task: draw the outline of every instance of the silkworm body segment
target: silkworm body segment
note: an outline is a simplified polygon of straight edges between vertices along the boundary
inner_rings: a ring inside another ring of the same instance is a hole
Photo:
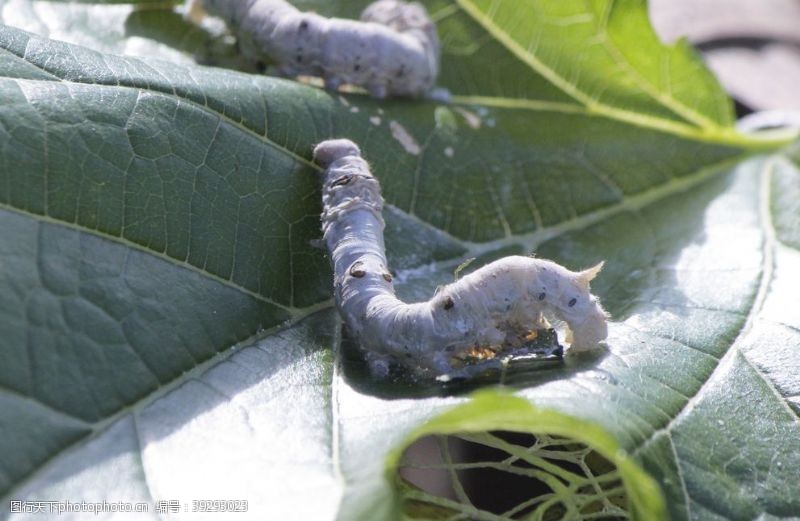
[[[372,175],[357,146],[349,140],[332,140],[319,143],[314,152],[315,161],[324,168],[322,225],[334,272],[335,301],[347,326],[374,360],[384,356],[429,368],[443,374],[451,370],[449,360],[457,352],[478,346],[519,345],[530,330],[548,327],[542,312],[547,311],[567,323],[572,342],[571,351],[591,349],[607,337],[607,315],[596,298],[590,292],[590,282],[600,271],[602,264],[580,272],[573,272],[554,262],[530,257],[512,256],[495,261],[442,288],[429,301],[409,304],[403,302],[395,296],[385,254],[383,234],[384,223],[381,214],[383,206],[379,183]]]
[[[238,36],[242,50],[255,58],[264,57],[278,65],[280,72],[288,76],[308,75],[323,77],[326,87],[334,90],[344,84],[363,86],[372,96],[379,98],[390,96],[419,96],[431,90],[438,76],[440,48],[435,25],[421,5],[394,0],[380,0],[369,5],[362,14],[361,21],[324,17],[314,13],[302,12],[283,0],[202,0],[204,6],[209,12],[225,19]]]

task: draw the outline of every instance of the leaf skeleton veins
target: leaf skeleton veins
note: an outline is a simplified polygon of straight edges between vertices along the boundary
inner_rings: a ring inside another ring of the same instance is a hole
[[[373,372],[385,376],[392,362],[431,370],[441,375],[457,374],[449,360],[456,354],[475,347],[505,345],[518,346],[530,331],[548,327],[543,311],[551,312],[568,325],[567,338],[573,352],[595,348],[607,335],[607,314],[590,291],[590,282],[600,271],[602,263],[584,271],[574,272],[552,261],[521,256],[509,256],[493,262],[438,290],[427,302],[406,304],[396,297],[387,265],[384,243],[383,201],[378,183],[355,143],[345,139],[323,141],[314,149],[314,160],[324,168],[322,194],[323,201],[322,222],[323,235],[333,266],[336,304],[348,328],[365,350]]]
[[[422,5],[395,0],[379,0],[371,4],[362,12],[360,21],[325,17],[312,12],[302,12],[284,0],[193,0],[189,8],[189,17],[201,19],[203,9],[226,20],[239,39],[239,46],[246,55],[259,61],[264,58],[277,64],[279,73],[288,76],[308,75],[322,77],[328,89],[335,90],[344,84],[362,86],[375,98],[394,96],[422,96],[433,88],[439,71],[440,47],[435,25]]]

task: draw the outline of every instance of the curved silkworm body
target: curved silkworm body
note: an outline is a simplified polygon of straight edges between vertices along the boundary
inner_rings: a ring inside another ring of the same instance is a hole
[[[288,76],[308,75],[323,77],[327,88],[335,90],[342,84],[363,86],[372,96],[379,98],[390,96],[420,96],[431,90],[438,76],[440,48],[435,25],[422,5],[394,0],[380,0],[368,6],[362,14],[362,21],[324,17],[310,12],[302,12],[283,0],[202,0],[204,8],[210,13],[224,18],[236,33],[243,52],[258,58],[264,57],[278,65],[281,72]]]
[[[459,352],[478,346],[520,346],[531,330],[548,327],[541,312],[548,310],[568,325],[573,351],[593,348],[607,336],[607,316],[596,297],[590,294],[589,284],[602,267],[602,263],[585,271],[573,272],[551,261],[520,256],[510,256],[491,263],[438,290],[429,301],[409,304],[402,302],[395,295],[384,249],[382,209],[383,205],[379,183],[372,175],[357,146],[349,140],[329,140],[319,144],[314,151],[314,160],[324,168],[322,228],[334,271],[335,301],[349,331],[355,335],[372,360],[380,361],[382,356],[445,374],[451,371],[450,359]]]

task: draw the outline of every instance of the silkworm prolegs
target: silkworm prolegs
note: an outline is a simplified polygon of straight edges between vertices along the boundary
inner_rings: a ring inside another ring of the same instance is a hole
[[[547,311],[567,323],[571,352],[592,349],[607,337],[607,315],[596,297],[590,293],[590,281],[601,271],[602,263],[584,271],[574,272],[552,261],[522,256],[509,256],[493,262],[438,290],[429,301],[405,304],[395,295],[385,253],[382,215],[383,201],[378,183],[355,143],[344,139],[323,141],[314,149],[314,160],[324,168],[322,191],[323,209],[321,217],[324,240],[330,254],[334,275],[335,301],[347,327],[366,351],[376,373],[386,372],[388,361],[430,369],[439,374],[448,374],[454,370],[449,360],[457,353],[480,346],[518,345],[528,332],[548,326],[542,312]]]

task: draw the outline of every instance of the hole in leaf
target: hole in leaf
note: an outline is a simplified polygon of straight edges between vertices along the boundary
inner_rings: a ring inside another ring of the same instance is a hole
[[[404,452],[399,464],[399,486],[405,515],[410,519],[487,520],[508,520],[525,519],[545,521],[566,519],[583,520],[621,520],[630,518],[629,503],[619,470],[614,464],[587,445],[571,439],[557,436],[503,431],[426,436],[417,440]]]

